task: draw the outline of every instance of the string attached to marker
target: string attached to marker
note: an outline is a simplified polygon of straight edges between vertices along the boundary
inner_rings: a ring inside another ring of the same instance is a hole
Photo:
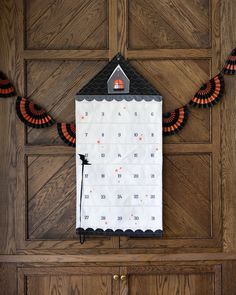
[[[82,227],[82,202],[83,190],[84,174],[84,166],[87,165],[91,165],[86,158],[85,155],[79,154],[80,159],[82,162],[82,170],[81,181],[80,198],[80,229],[79,227],[78,232],[80,238],[80,242],[82,245],[85,241],[85,231]]]

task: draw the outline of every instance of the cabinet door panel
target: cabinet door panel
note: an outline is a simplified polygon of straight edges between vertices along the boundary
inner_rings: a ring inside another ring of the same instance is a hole
[[[170,295],[168,294],[176,295],[180,294],[185,295],[191,294],[192,295],[213,295],[213,274],[191,274],[187,275],[177,274],[162,274],[164,275],[158,274],[160,275],[131,275],[129,279],[129,293],[127,294],[134,295],[144,294],[147,295]]]
[[[121,294],[124,295],[179,295],[219,295],[221,287],[220,284],[220,267],[216,265],[214,266],[177,266],[174,265],[170,266],[142,267],[134,267],[122,268],[121,273],[126,275],[126,280],[121,281]]]
[[[20,269],[18,281],[19,285],[19,295],[49,295],[53,294],[68,295],[89,295],[93,294],[100,295],[118,295],[119,286],[119,282],[113,280],[113,275],[118,274],[119,270],[118,268],[106,267],[86,267],[82,268],[74,267],[62,267],[56,268],[50,267],[52,268],[26,268]]]

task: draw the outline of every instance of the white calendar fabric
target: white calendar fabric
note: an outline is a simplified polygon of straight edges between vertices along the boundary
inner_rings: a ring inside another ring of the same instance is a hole
[[[109,230],[113,231],[120,230],[145,231],[149,230],[153,231],[162,230],[162,101],[131,100],[131,101],[82,100],[76,102],[76,141],[77,197],[77,228]],[[90,164],[84,166],[84,174],[81,203],[80,203],[82,164],[79,154],[85,155]]]

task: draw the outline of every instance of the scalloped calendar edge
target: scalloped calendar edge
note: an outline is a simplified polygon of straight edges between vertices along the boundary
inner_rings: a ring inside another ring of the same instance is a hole
[[[160,102],[164,99],[163,98],[161,95],[135,95],[125,94],[121,95],[117,94],[113,94],[114,95],[76,95],[76,100],[79,101],[99,101],[99,102],[103,101],[112,102],[116,101],[119,102],[123,100],[124,101],[138,101],[138,102],[142,101],[151,102],[155,101]]]
[[[79,227],[77,228],[76,229],[76,233],[79,235],[83,234],[88,235],[93,235],[120,236],[143,237],[151,237],[155,236],[158,237],[162,237],[163,235],[163,230],[157,229],[159,230],[153,231],[149,229],[144,231],[143,231],[139,229],[134,231],[130,229],[124,230],[118,229],[114,231],[114,230],[107,228],[109,229],[104,230],[100,228],[95,229],[91,228],[86,228],[86,229]]]

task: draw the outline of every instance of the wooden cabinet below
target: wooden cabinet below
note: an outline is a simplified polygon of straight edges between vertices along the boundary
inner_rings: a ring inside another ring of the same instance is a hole
[[[105,267],[95,266],[77,267],[24,267],[18,269],[18,295],[113,295],[221,295],[221,266],[216,264],[212,265],[168,265],[137,266]]]

